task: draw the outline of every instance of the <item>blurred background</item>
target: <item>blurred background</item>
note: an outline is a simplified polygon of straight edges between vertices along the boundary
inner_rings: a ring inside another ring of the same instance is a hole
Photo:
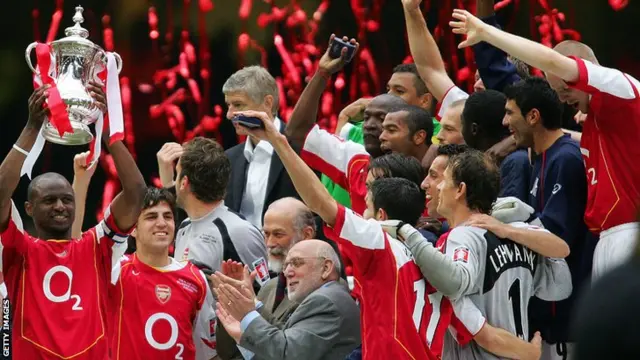
[[[3,39],[0,45],[0,157],[4,158],[17,138],[28,117],[27,100],[33,90],[30,71],[25,63],[24,50],[33,41],[46,42],[64,37],[64,29],[73,25],[74,6],[82,5],[90,40],[108,50],[117,52],[122,56],[124,67],[120,75],[126,126],[126,142],[149,184],[157,184],[156,153],[166,141],[183,142],[195,136],[215,137],[228,149],[240,141],[226,117],[222,84],[235,71],[246,65],[262,64],[276,77],[281,93],[280,117],[286,120],[325,48],[331,33],[357,38],[361,45],[359,56],[328,87],[323,99],[319,119],[322,126],[332,128],[339,112],[346,104],[363,96],[372,96],[384,91],[393,66],[411,60],[406,42],[404,19],[400,0],[100,0],[40,0],[6,1],[1,2],[5,20],[0,23]],[[637,21],[640,17],[640,3],[622,0],[507,0],[498,2],[500,23],[510,32],[552,45],[564,39],[579,39],[593,48],[601,64],[618,68],[640,79],[640,48],[636,37]],[[453,36],[447,24],[453,7],[463,7],[474,12],[475,0],[423,0],[422,6],[430,29],[435,35],[451,75],[461,87],[471,90],[475,69],[471,52],[455,50],[460,39]],[[103,153],[100,165],[93,178],[89,191],[85,227],[94,225],[102,210],[120,189],[108,155]],[[48,143],[34,169],[34,176],[49,171],[60,172],[71,181],[73,177],[72,158],[87,147],[66,147]],[[26,196],[28,178],[24,176],[13,198],[21,212]],[[28,229],[31,225],[23,212],[23,218]]]

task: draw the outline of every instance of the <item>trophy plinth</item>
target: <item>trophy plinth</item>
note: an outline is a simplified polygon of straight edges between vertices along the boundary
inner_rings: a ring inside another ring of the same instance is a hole
[[[73,133],[66,133],[61,137],[58,131],[51,123],[47,121],[43,134],[48,141],[59,144],[68,145],[82,145],[90,142],[94,137],[90,130],[89,126],[97,121],[101,113],[95,102],[86,89],[86,87],[91,80],[99,81],[98,74],[107,68],[107,54],[101,47],[88,40],[89,32],[80,25],[84,22],[82,6],[77,6],[75,15],[73,16],[74,26],[66,28],[64,38],[54,41],[50,44],[52,65],[48,74],[54,81],[67,110]],[[32,66],[30,54],[38,44],[34,42],[27,47],[25,55],[28,66],[36,75],[40,75],[39,71]],[[113,53],[116,60],[118,73],[122,70],[122,60],[118,54]]]

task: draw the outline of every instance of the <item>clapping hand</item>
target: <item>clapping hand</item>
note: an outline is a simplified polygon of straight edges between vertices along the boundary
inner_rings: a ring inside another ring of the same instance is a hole
[[[241,321],[248,314],[256,309],[256,302],[253,296],[253,290],[244,287],[239,290],[235,287],[229,284],[223,283],[214,288],[214,292],[216,293],[218,301],[217,305],[219,310],[223,310],[237,321]]]
[[[459,44],[458,48],[462,48],[474,45],[484,40],[484,36],[486,32],[486,28],[488,25],[467,11],[459,9],[454,9],[452,17],[459,21],[450,21],[449,25],[453,28],[452,32],[456,34],[465,34],[467,39]]]
[[[239,344],[242,333],[240,321],[236,319],[227,312],[224,308],[221,303],[218,302],[216,308],[216,314],[218,319],[225,329],[230,336]]]

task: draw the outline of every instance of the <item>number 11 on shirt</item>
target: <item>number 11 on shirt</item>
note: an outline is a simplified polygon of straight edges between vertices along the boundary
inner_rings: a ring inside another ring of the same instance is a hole
[[[440,307],[443,296],[439,291],[428,295],[425,299],[426,283],[424,279],[419,280],[414,282],[414,291],[416,294],[416,300],[413,313],[413,318],[414,324],[417,330],[420,331],[420,327],[423,315],[424,315],[424,307],[427,305],[426,298],[432,306],[432,313],[426,331],[426,339],[428,344],[432,343],[440,318]]]

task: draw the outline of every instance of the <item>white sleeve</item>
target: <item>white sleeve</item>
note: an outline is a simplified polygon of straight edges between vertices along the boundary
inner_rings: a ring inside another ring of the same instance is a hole
[[[122,258],[124,256],[128,246],[128,236],[116,233],[108,226],[107,221],[103,220],[95,227],[96,231],[96,237],[99,243],[102,238],[107,237],[113,240],[111,246],[111,264],[112,268],[118,265]]]
[[[484,239],[479,232],[483,230],[463,226],[454,228],[449,234],[446,243],[446,250],[445,255],[455,263],[459,265],[462,271],[466,273],[462,278],[464,280],[458,293],[450,297],[457,299],[464,295],[469,295],[476,292],[479,285],[478,278],[484,267],[484,259],[486,251],[486,244]]]
[[[633,77],[618,70],[601,66],[582,59],[575,59],[578,66],[579,72],[579,79],[574,86],[582,90],[592,93],[595,91],[605,93],[619,98],[628,100],[637,98],[640,87],[640,83]]]
[[[449,326],[449,330],[459,344],[463,346],[473,339],[480,331],[486,322],[486,319],[476,305],[472,302],[470,298],[466,296],[456,300],[451,300],[454,314],[454,318]]]
[[[354,125],[348,122],[344,124],[339,133],[338,136],[343,139],[348,139],[349,134]]]
[[[468,94],[458,87],[454,85],[448,90],[443,99],[438,106],[437,110],[437,114],[436,116],[438,120],[442,119],[445,113],[450,106],[457,101],[469,98]]]
[[[114,285],[116,284],[119,278],[121,271],[121,265],[122,261],[130,260],[129,259],[129,257],[125,255],[122,255],[116,262],[112,267],[111,278],[111,284]]]
[[[545,301],[559,301],[568,298],[572,292],[572,280],[570,270],[565,260],[563,259],[548,258],[539,256],[539,262],[534,277],[535,296]]]
[[[346,181],[349,163],[355,155],[368,155],[363,145],[351,141],[347,141],[337,136],[319,128],[318,125],[314,125],[307,136],[300,154],[301,157],[309,166],[331,178],[333,181],[342,186]]]
[[[217,355],[216,344],[216,336],[215,332],[216,324],[216,316],[214,310],[214,300],[212,294],[205,276],[202,272],[200,272],[206,288],[206,296],[201,308],[197,313],[193,329],[193,338],[196,351],[196,360],[209,360]]]
[[[356,247],[371,250],[385,249],[385,234],[380,223],[372,219],[366,220],[348,208],[339,205],[335,224],[333,230],[339,238],[348,242]]]

